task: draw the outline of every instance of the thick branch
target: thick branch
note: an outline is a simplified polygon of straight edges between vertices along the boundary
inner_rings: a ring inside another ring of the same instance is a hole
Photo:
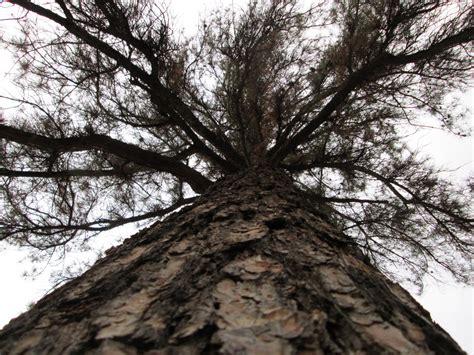
[[[149,86],[153,101],[166,111],[170,118],[177,120],[177,124],[188,134],[193,133],[191,138],[196,146],[205,154],[222,164],[226,162],[219,158],[212,150],[199,140],[192,130],[196,132],[214,146],[221,151],[224,156],[230,160],[233,164],[226,163],[223,167],[229,169],[230,165],[233,171],[238,170],[238,166],[242,164],[244,160],[233,148],[226,138],[216,134],[203,125],[195,116],[186,104],[175,94],[160,83],[158,79],[134,64],[131,60],[109,45],[78,26],[70,19],[62,17],[50,10],[35,4],[28,0],[15,0],[14,3],[41,16],[49,19],[60,25],[92,47],[98,50],[107,56],[113,59],[121,66],[127,70],[131,75]]]
[[[350,203],[371,204],[391,204],[391,202],[387,200],[368,199],[364,199],[348,197],[344,198],[343,196],[342,198],[327,196],[317,196],[318,199],[328,202],[335,203]]]
[[[133,145],[125,143],[107,136],[97,134],[85,136],[79,136],[59,139],[46,137],[4,125],[0,125],[0,137],[20,144],[38,148],[41,150],[51,152],[65,152],[84,151],[97,149],[122,158],[139,165],[153,169],[157,171],[166,172],[172,174],[186,182],[198,193],[203,193],[212,183],[197,171],[171,158],[167,157],[155,152],[148,151]]]
[[[394,67],[400,66],[425,60],[433,57],[451,48],[464,43],[468,43],[474,40],[474,28],[470,27],[454,35],[448,37],[438,42],[433,44],[428,48],[409,55],[402,55],[396,56],[385,53],[380,55],[361,69],[349,76],[337,92],[332,98],[312,120],[291,138],[276,144],[269,152],[270,162],[277,163],[281,161],[298,146],[306,141],[310,135],[324,123],[331,120],[331,116],[338,107],[343,104],[351,92],[363,83],[372,79],[381,77],[390,69]]]
[[[289,166],[284,166],[285,169],[294,172],[302,171],[313,168],[333,168],[345,171],[359,171],[376,179],[382,183],[398,198],[406,205],[410,204],[423,206],[427,211],[434,210],[464,223],[473,223],[474,219],[466,218],[458,215],[444,208],[435,205],[421,198],[408,188],[396,181],[391,180],[376,172],[363,166],[359,166],[351,162],[338,163],[322,162],[314,162],[310,164],[304,164]],[[404,191],[412,197],[408,198],[402,195],[396,187],[397,187]]]
[[[0,176],[13,177],[29,177],[52,178],[77,177],[94,177],[117,176],[123,176],[124,172],[119,171],[115,169],[99,170],[79,169],[75,169],[60,171],[34,171],[0,169]]]
[[[25,227],[20,229],[14,229],[10,232],[4,234],[4,239],[18,233],[27,232],[33,232],[37,235],[52,235],[64,232],[65,231],[76,231],[81,230],[93,232],[100,232],[108,230],[130,223],[137,222],[156,217],[162,217],[185,205],[189,204],[195,201],[197,197],[179,199],[177,202],[170,206],[165,208],[152,211],[142,214],[123,218],[111,219],[99,219],[92,222],[88,222],[74,225],[69,224],[47,225],[37,225],[29,227]],[[65,241],[61,241],[60,243],[48,246],[48,247],[61,245],[65,244]]]

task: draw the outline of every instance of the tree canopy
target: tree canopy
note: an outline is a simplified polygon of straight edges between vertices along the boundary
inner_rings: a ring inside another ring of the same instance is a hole
[[[19,95],[2,96],[13,104],[4,112],[5,122],[0,125],[3,153],[0,164],[0,184],[5,205],[0,214],[1,239],[48,252],[82,245],[101,232],[127,223],[147,221],[163,216],[192,201],[217,180],[248,168],[267,165],[287,171],[320,208],[376,265],[386,271],[395,265],[404,265],[418,280],[434,261],[452,272],[458,279],[466,281],[473,251],[471,229],[473,225],[467,186],[457,187],[405,143],[406,127],[417,127],[422,116],[458,135],[470,134],[465,127],[467,111],[460,107],[455,96],[472,84],[473,9],[468,6],[454,10],[449,1],[389,0],[339,0],[308,3],[295,0],[251,0],[246,8],[217,9],[201,21],[197,35],[188,38],[180,34],[168,13],[166,3],[150,0],[64,0],[46,1],[11,0],[18,11],[14,30],[4,31],[0,42],[15,56],[15,83]]]

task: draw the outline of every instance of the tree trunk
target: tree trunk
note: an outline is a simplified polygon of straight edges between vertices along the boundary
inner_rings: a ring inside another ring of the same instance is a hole
[[[350,241],[328,223],[324,216],[293,186],[289,178],[281,172],[263,168],[231,177],[215,185],[194,204],[128,239],[122,246],[113,248],[86,273],[43,298],[32,309],[10,322],[0,334],[1,354],[194,354],[202,353],[249,354],[457,354],[464,353],[448,334],[432,321],[428,313],[400,286],[391,282],[370,264]]]

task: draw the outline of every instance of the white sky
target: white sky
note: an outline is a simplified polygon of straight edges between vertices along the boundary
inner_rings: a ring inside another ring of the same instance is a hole
[[[473,287],[465,287],[457,285],[448,277],[443,277],[446,283],[437,283],[431,280],[427,280],[427,286],[422,295],[414,297],[431,313],[432,318],[442,326],[469,354],[474,355],[473,326],[474,312]],[[12,318],[26,310],[28,305],[40,299],[52,286],[49,280],[49,273],[62,265],[52,265],[45,268],[44,272],[34,279],[24,277],[23,273],[31,269],[31,264],[26,260],[27,252],[7,247],[4,251],[5,245],[0,243],[0,328]],[[461,168],[455,173],[456,179],[463,179],[473,172],[473,147],[471,138],[462,139],[437,131],[430,131],[414,136],[411,143],[433,157],[436,163],[450,169]],[[176,20],[185,28],[186,34],[193,34],[197,26],[199,18],[203,16],[205,11],[212,9],[216,6],[225,6],[233,4],[237,6],[245,4],[248,0],[203,0],[199,1],[181,0],[169,0],[172,10],[176,15]],[[121,230],[115,230],[101,237],[101,245],[111,244],[117,240],[117,236],[127,236],[134,233],[129,227]],[[11,65],[9,58],[0,54],[0,71],[9,69]],[[474,89],[465,95],[465,102],[474,109]],[[5,77],[0,74],[0,87],[7,84]],[[0,7],[0,11],[10,11],[6,9]],[[78,258],[78,255],[72,255],[71,258]]]

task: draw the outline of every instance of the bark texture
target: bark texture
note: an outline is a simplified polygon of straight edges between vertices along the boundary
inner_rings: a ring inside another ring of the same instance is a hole
[[[362,254],[318,212],[317,208],[293,187],[290,179],[281,172],[262,168],[231,177],[215,185],[193,205],[128,239],[122,246],[113,248],[85,274],[48,295],[27,312],[10,322],[0,334],[0,354],[191,354],[208,353],[237,354],[459,354],[463,352],[448,334],[432,321],[428,313],[400,286],[391,282],[365,260]]]

